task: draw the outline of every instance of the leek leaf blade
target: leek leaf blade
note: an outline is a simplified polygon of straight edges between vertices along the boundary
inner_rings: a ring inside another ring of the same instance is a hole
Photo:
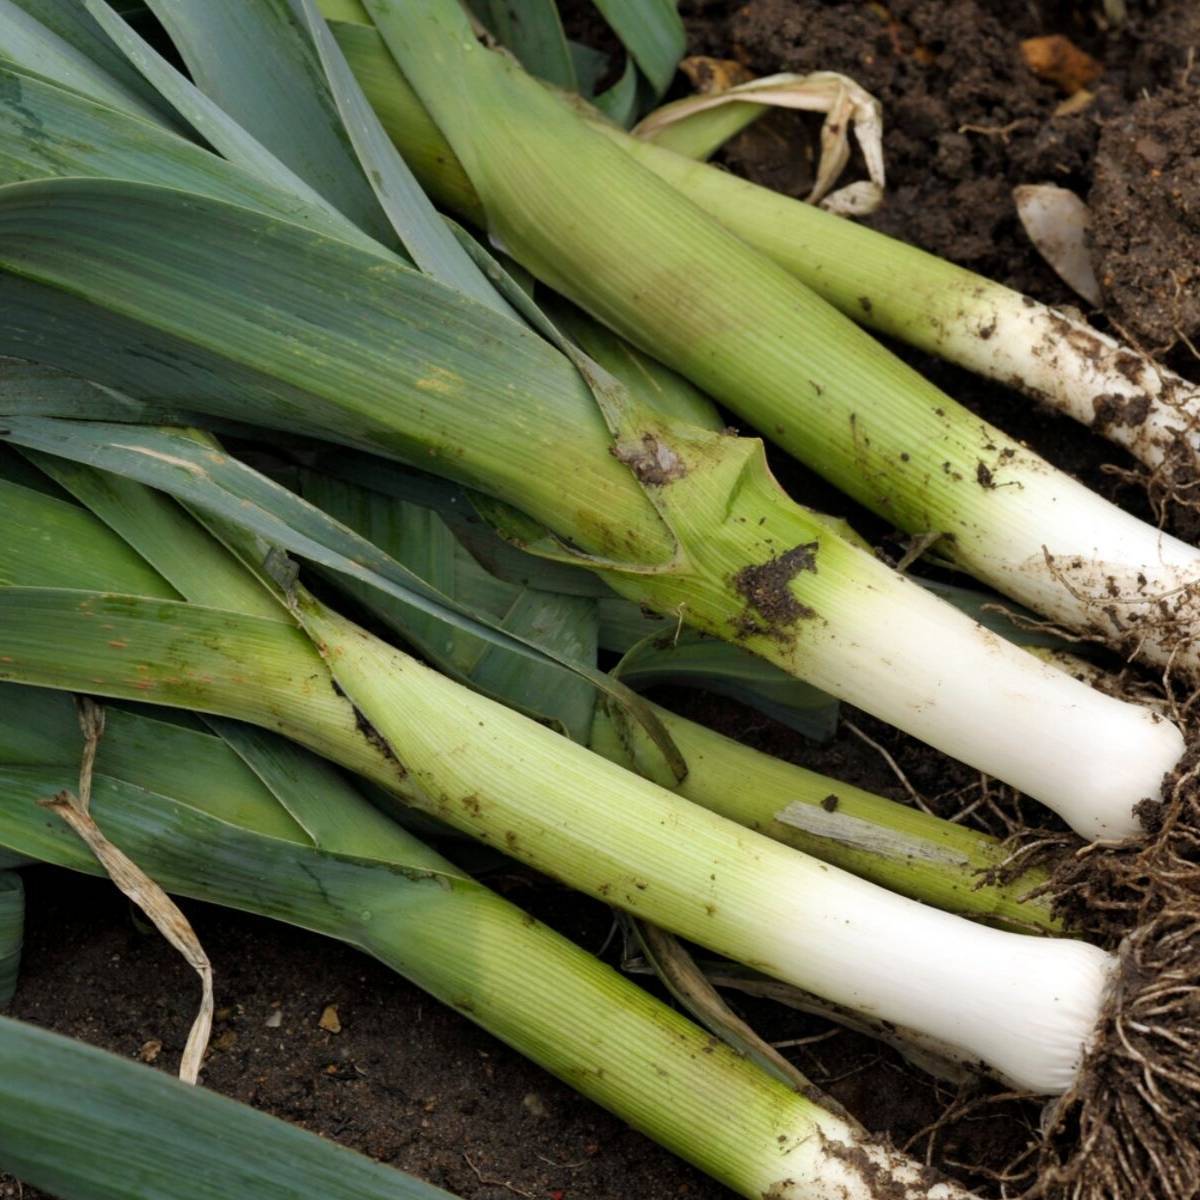
[[[13,0],[0,0],[0,27],[3,31],[2,49],[4,58],[36,74],[126,113],[157,123],[162,115],[139,95],[124,86],[68,40],[49,28]]]
[[[494,36],[513,53],[531,73],[562,89],[573,91],[578,88],[575,61],[565,35],[555,0],[470,0],[471,6],[477,16]]]
[[[331,1200],[451,1200],[448,1193],[294,1126],[203,1088],[193,1088],[165,1074],[64,1037],[4,1017],[0,1020],[0,1166],[32,1184],[63,1196],[101,1200],[233,1200],[250,1195],[259,1200],[290,1200],[299,1195],[318,1194]]]
[[[107,36],[92,16],[78,3],[63,3],[59,0],[15,0],[16,4],[49,31],[82,54],[118,88],[126,93],[130,102],[129,111],[136,111],[145,116],[157,110],[165,127],[174,127],[176,118],[169,105],[152,89]],[[73,74],[70,81],[72,86],[77,86],[78,76]]]
[[[667,90],[674,76],[677,65],[686,48],[686,35],[674,0],[595,0],[596,6],[624,44],[634,60],[660,96]]]
[[[329,91],[317,55],[286,0],[150,0],[148,5],[167,31],[199,89],[258,142],[359,227],[382,242],[389,239],[388,227],[356,158]]]
[[[298,0],[349,138],[375,192],[379,204],[413,260],[424,272],[508,316],[511,311],[466,253],[441,216],[435,210],[390,139],[362,91],[341,50],[312,0]]]
[[[339,225],[346,237],[368,240],[353,221],[274,154],[196,86],[122,19],[105,0],[82,0],[89,13],[141,74],[204,139],[227,159],[323,213],[326,220]]]

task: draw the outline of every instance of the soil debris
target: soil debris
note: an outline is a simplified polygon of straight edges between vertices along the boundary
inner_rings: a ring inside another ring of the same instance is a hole
[[[791,589],[791,582],[799,573],[807,571],[815,573],[818,543],[814,541],[798,545],[762,564],[742,568],[732,578],[734,589],[746,599],[748,607],[766,621],[765,631],[755,623],[753,629],[747,627],[746,632],[778,632],[802,619],[810,619],[816,616],[815,610],[799,601]]]
[[[1124,396],[1118,393],[1102,393],[1093,397],[1093,415],[1092,427],[1100,434],[1112,425],[1137,426],[1143,425],[1150,410],[1150,398],[1144,394],[1136,396]]]
[[[345,691],[334,679],[330,682],[335,693],[350,704],[354,715],[356,727],[361,735],[385,758],[391,762],[402,780],[407,776],[407,770],[387,740],[359,707],[353,703]]]
[[[1040,78],[1056,85],[1066,94],[1071,95],[1097,80],[1103,72],[1103,66],[1061,33],[1026,38],[1020,45],[1022,59],[1032,72]]]
[[[1200,78],[1193,86],[1162,91],[1138,100],[1127,112],[1104,123],[1089,202],[1092,219],[1093,260],[1105,300],[1105,312],[1133,339],[1159,350],[1200,338],[1200,161],[1195,150],[1200,143]]]

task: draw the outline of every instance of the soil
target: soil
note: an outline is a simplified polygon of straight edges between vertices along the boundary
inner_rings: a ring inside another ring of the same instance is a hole
[[[1016,218],[1010,190],[1021,183],[1051,182],[1072,188],[1092,205],[1094,253],[1106,298],[1096,323],[1122,331],[1192,379],[1200,378],[1191,344],[1200,339],[1200,95],[1200,10],[1192,0],[1128,0],[1129,20],[1117,31],[1105,27],[1101,0],[891,0],[890,4],[805,0],[683,0],[690,53],[738,59],[755,72],[834,70],[851,74],[884,104],[889,198],[870,224],[1054,304],[1080,304],[1030,246]],[[607,1200],[630,1194],[714,1199],[729,1194],[362,955],[309,934],[227,911],[186,904],[216,971],[219,1014],[203,1083],[431,1180],[470,1200],[503,1200],[512,1195],[567,1200]],[[157,936],[142,929],[108,885],[46,868],[28,870],[29,940],[13,1014],[168,1070],[177,1066],[196,998],[195,980]],[[786,1049],[800,1067],[869,1126],[990,1195],[1000,1194],[996,1176],[1027,1146],[1040,1109],[986,1092],[961,1097],[871,1041],[767,1003],[733,997],[734,1008],[771,1041],[828,1037]],[[848,712],[837,738],[818,746],[731,701],[675,690],[660,700],[765,750],[908,803],[910,795],[871,738],[935,810],[951,815],[979,799],[969,820],[1005,833],[1015,814],[1034,824],[1045,817],[962,766],[861,714]],[[1102,439],[1007,392],[919,354],[900,351],[942,387],[1105,494],[1146,516],[1144,492],[1107,467],[1133,465]],[[810,187],[816,124],[810,117],[783,114],[752,126],[719,156],[729,169],[798,196]],[[611,962],[621,957],[607,910],[515,865],[490,871],[487,881]],[[1085,108],[1057,116],[1065,95],[1024,67],[1020,40],[1048,33],[1065,35],[1104,66]],[[819,508],[843,514],[894,559],[904,551],[901,538],[777,455],[773,463],[786,485]],[[563,5],[570,32],[608,48],[582,2]],[[0,1197],[41,1195],[0,1174]],[[320,1027],[328,1005],[336,1006],[341,1033]]]

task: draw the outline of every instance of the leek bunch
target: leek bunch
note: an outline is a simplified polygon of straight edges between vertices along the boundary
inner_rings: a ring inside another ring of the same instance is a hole
[[[565,343],[560,351],[516,318],[513,305],[555,338],[518,289],[495,290],[496,271],[445,229],[390,149],[330,36],[308,6],[315,50],[300,23],[264,5],[154,5],[198,77],[245,125],[179,76],[98,0],[87,9],[164,98],[227,157],[218,157],[176,133],[177,120],[149,121],[142,99],[116,107],[76,73],[46,81],[48,32],[36,56],[13,41],[4,163],[2,179],[30,181],[1,189],[0,349],[75,372],[104,386],[95,390],[10,372],[3,405],[10,439],[54,451],[67,438],[41,414],[148,421],[158,415],[255,424],[334,439],[433,469],[492,496],[491,518],[519,543],[597,570],[620,594],[741,645],[827,692],[865,708],[1052,806],[1085,836],[1124,836],[1141,830],[1134,811],[1182,756],[1182,737],[1162,718],[1102,696],[996,638],[885,567],[824,518],[789,502],[769,475],[759,442],[711,432],[653,411],[652,398],[616,386]],[[243,57],[258,43],[273,55],[275,93],[247,88]],[[394,252],[393,221],[426,275]],[[474,58],[521,82],[513,69],[481,50]],[[38,114],[40,139],[29,141],[27,111]],[[716,353],[712,338],[699,333],[688,343]]]
[[[274,553],[236,531],[248,515],[204,488],[210,522],[259,575],[264,588],[169,500],[143,487],[75,468],[65,477],[123,531],[120,537],[77,508],[14,483],[5,490],[28,540],[6,552],[0,603],[0,642],[4,675],[22,683],[176,706],[243,720],[285,735],[355,771],[412,807],[618,908],[844,1007],[897,1025],[945,1045],[947,1055],[968,1062],[983,1059],[999,1076],[1033,1090],[1055,1093],[1069,1088],[1102,1008],[1114,960],[1088,944],[991,930],[887,892],[703,809],[482,695],[467,690],[346,619],[301,586]],[[178,436],[162,451],[174,468],[222,457],[206,440]],[[63,563],[42,561],[37,551],[52,528],[65,549],[77,587],[63,588]],[[962,1013],[963,962],[971,963],[973,1018]],[[353,835],[372,845],[378,834],[356,816]],[[153,579],[142,544],[172,584]],[[169,548],[159,533],[169,520]]]
[[[140,706],[109,708],[91,786],[93,815],[107,837],[170,891],[265,915],[333,936],[371,953],[589,1096],[744,1195],[810,1196],[834,1186],[871,1200],[878,1170],[913,1200],[959,1196],[822,1105],[774,1079],[609,968],[478,883],[384,815],[328,764],[273,734],[226,721]],[[3,488],[6,511],[18,519],[28,539],[3,551],[4,601],[28,610],[17,673],[33,677],[39,638],[52,635],[54,607],[83,616],[82,640],[108,661],[105,680],[94,656],[76,685],[98,692],[228,712],[251,706],[261,724],[276,725],[357,766],[412,802],[416,793],[404,767],[365,716],[340,695],[317,654],[272,598],[222,545],[172,501],[137,484],[41,458],[128,535],[128,541],[35,474]],[[0,684],[0,852],[97,874],[99,867],[72,831],[37,802],[73,787],[81,739],[67,692]],[[61,687],[76,668],[50,666],[66,649],[42,643],[49,678]],[[132,632],[131,619],[163,620],[158,649]],[[445,729],[475,734],[475,722],[452,706],[438,716]],[[15,1165],[33,1162],[34,1145],[19,1131],[7,1156]],[[287,706],[331,723],[323,734],[280,716]],[[540,784],[517,765],[509,771],[531,795]],[[51,539],[60,550],[52,559],[38,551]],[[518,717],[565,748],[566,740]],[[491,793],[481,788],[474,807],[491,803]]]
[[[1005,641],[876,560],[841,524],[791,503],[768,474],[761,445],[664,406],[653,383],[618,381],[568,339],[486,252],[435,213],[385,135],[313,1],[151,0],[192,78],[182,76],[99,0],[58,9],[54,31],[9,2],[0,13],[0,350],[23,359],[0,372],[2,432],[94,513],[17,483],[5,490],[13,534],[0,595],[0,678],[213,714],[286,735],[409,805],[623,910],[844,1007],[901,1026],[1025,1089],[1072,1097],[1104,1074],[1152,989],[1122,958],[1086,944],[978,926],[862,881],[684,798],[703,744],[576,655],[552,651],[440,595],[366,540],[244,466],[211,438],[161,422],[319,437],[431,470],[472,490],[474,507],[511,543],[601,576],[618,595],[742,647],[1046,801],[1088,837],[1138,833],[1135,810],[1183,756],[1181,733],[1158,714],[1103,696]],[[955,534],[955,555],[1045,610],[1074,571],[1073,596],[1097,567],[1058,563],[1059,547],[1011,572],[994,546],[997,527],[1024,546],[1026,502],[1061,503],[1067,535],[1098,510],[994,432],[971,425],[782,271],[726,233],[506,61],[483,49],[455,3],[370,1],[366,7],[466,168],[494,239],[537,274],[720,398],[821,446],[835,474],[910,526]],[[116,839],[168,886],[271,912],[363,945],[453,1003],[469,989],[477,1019],[745,1194],[953,1195],[849,1126],[728,1055],[707,1075],[698,1031],[530,921],[328,782],[299,797],[272,794],[272,816],[223,808],[224,795],[174,807],[151,787],[97,811]],[[297,573],[309,564],[372,587],[463,632],[605,690],[629,770],[424,664],[346,617]],[[67,833],[23,801],[2,807],[11,851],[85,865]],[[1158,1009],[1135,1036],[1171,1044],[1153,1084],[1175,1088],[1191,1029],[1161,1032]],[[900,415],[855,406],[886,387],[906,398]],[[680,1078],[701,1143],[673,1118]],[[916,474],[888,477],[883,466],[907,453]],[[611,206],[572,207],[615,182]],[[449,71],[463,84],[466,106],[440,86]],[[983,501],[956,507],[970,473]],[[659,1054],[679,1057],[656,1084],[650,1077]],[[537,1006],[552,975],[562,1004]],[[559,156],[570,145],[573,180],[564,187]],[[822,403],[768,412],[810,393]],[[939,470],[958,491],[929,488]],[[633,213],[641,240],[622,242]],[[588,221],[594,242],[569,237]]]

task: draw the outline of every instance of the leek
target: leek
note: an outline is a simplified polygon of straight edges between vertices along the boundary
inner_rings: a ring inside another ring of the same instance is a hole
[[[594,751],[650,777],[705,808],[904,895],[1014,929],[1058,932],[1048,897],[1027,898],[1047,881],[1042,871],[1027,871],[1012,879],[992,877],[1010,858],[1006,845],[960,825],[938,819],[757,752],[659,708],[655,710],[689,767],[683,782],[676,781],[637,722],[623,718],[617,706],[596,706],[591,686],[581,680],[586,699],[575,735]],[[0,501],[20,534],[0,550],[0,579],[49,587],[76,584],[102,590],[130,590],[171,600],[181,594],[148,569],[134,552],[72,503],[0,477]],[[46,455],[35,456],[42,469],[69,484],[118,530],[135,531],[141,553],[159,555],[159,572],[176,582],[190,600],[269,617],[275,612],[261,607],[266,594],[176,507],[138,484]],[[340,580],[408,641],[424,619],[376,589]],[[442,636],[431,630],[415,640],[430,648],[441,668],[460,671],[486,644],[461,633],[446,652],[446,624],[434,621]],[[515,653],[506,704],[526,695],[523,682],[532,675],[560,693],[568,691],[561,678],[549,679]],[[310,483],[304,490],[328,504],[333,515],[353,520],[353,506],[342,489]],[[170,521],[177,561],[164,562],[155,529]],[[110,502],[115,493],[136,522],[124,522]],[[513,591],[492,580],[504,596],[499,608],[511,612]],[[543,706],[537,710],[544,720],[572,710]],[[470,583],[492,578],[475,565]],[[394,534],[382,547],[399,550]],[[52,538],[54,555],[39,551]],[[415,566],[416,546],[404,560]],[[423,527],[431,514],[413,523]]]

